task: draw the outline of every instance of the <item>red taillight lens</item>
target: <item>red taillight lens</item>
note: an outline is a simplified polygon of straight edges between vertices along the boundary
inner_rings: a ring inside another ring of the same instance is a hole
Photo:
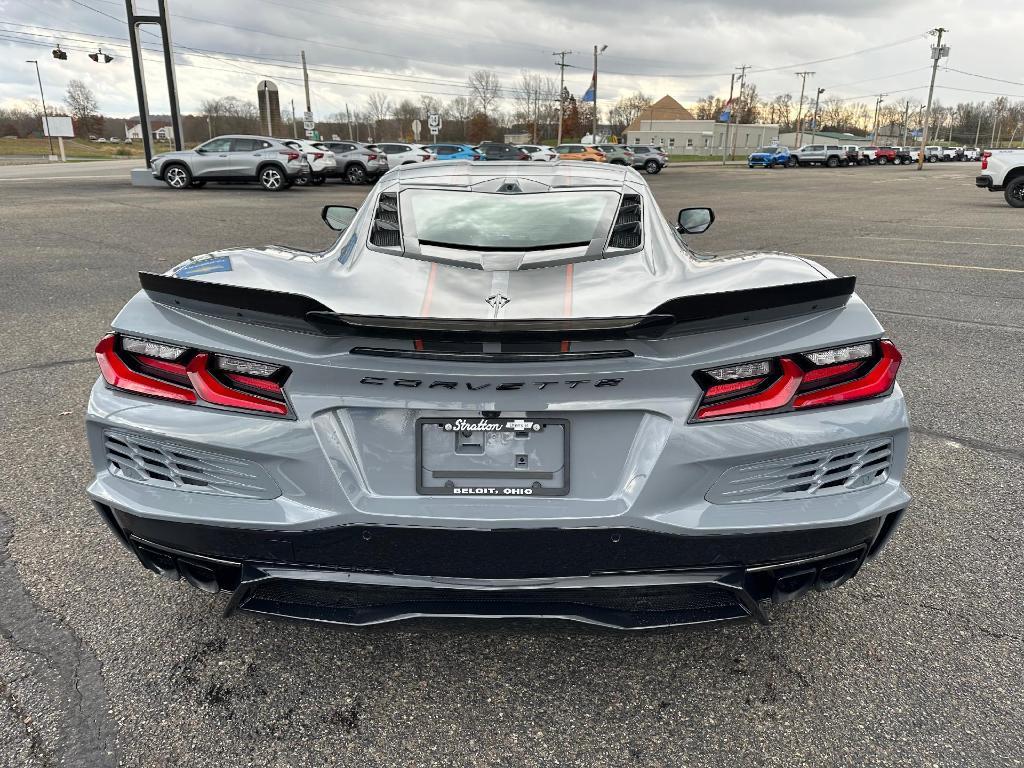
[[[481,155],[479,154],[473,154],[472,159],[472,160],[477,161],[481,160]]]
[[[371,161],[377,159],[379,155],[372,153],[368,155],[367,159]]]
[[[323,158],[325,153],[321,152],[314,152],[313,156],[315,160],[319,160]]]
[[[798,354],[767,361],[740,364],[697,372],[695,378],[704,392],[692,420],[702,421],[761,413],[790,411],[853,402],[889,394],[893,386],[902,357],[891,340],[884,340]]]
[[[141,372],[130,367],[119,354],[117,337],[113,334],[109,334],[100,341],[95,350],[101,373],[104,379],[110,386],[139,394],[191,404],[197,402],[197,396],[191,389]],[[156,361],[161,364],[166,361]]]
[[[281,415],[288,414],[288,408],[285,403],[232,388],[222,382],[209,370],[210,354],[203,352],[196,354],[188,364],[186,369],[189,381],[204,401],[214,404]]]
[[[145,340],[111,334],[102,339],[95,350],[104,380],[112,387],[126,391],[187,404],[207,403],[280,416],[288,415],[290,411],[284,395],[283,384],[289,373],[288,369],[276,365],[213,355],[207,352],[184,349]],[[176,356],[171,360],[131,351],[137,349]],[[131,350],[125,347],[130,342]]]
[[[990,151],[985,151],[982,155],[981,170],[987,170],[988,166],[988,160],[992,154]]]
[[[293,161],[298,159],[302,156],[299,152],[291,151],[285,151],[283,150],[278,153],[284,155],[285,155],[288,161]]]

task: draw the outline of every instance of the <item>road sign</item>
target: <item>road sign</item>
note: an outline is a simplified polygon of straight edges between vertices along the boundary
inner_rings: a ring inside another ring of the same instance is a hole
[[[309,122],[313,121],[313,113],[310,111],[305,111],[303,116],[305,121]]]
[[[442,119],[440,114],[436,113],[432,113],[428,115],[428,127],[430,132],[435,135],[440,132],[442,125]]]
[[[305,138],[310,139],[314,138],[314,131],[310,129],[306,129],[305,132]]]
[[[771,146],[775,147],[779,146],[779,138],[777,137],[773,137],[770,142]]]
[[[315,123],[310,120],[306,120],[303,122],[303,126],[306,131],[312,131],[315,127]]]
[[[415,141],[419,141],[422,124],[420,120],[416,119],[412,121],[411,126]]]

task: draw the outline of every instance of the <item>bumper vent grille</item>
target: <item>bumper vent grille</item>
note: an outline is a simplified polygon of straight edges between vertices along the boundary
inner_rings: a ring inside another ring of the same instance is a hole
[[[379,198],[377,207],[375,211],[370,237],[371,244],[382,247],[395,248],[401,246],[401,239],[397,193],[382,193]]]
[[[254,462],[193,449],[185,446],[121,432],[104,432],[104,445],[109,468],[112,474],[129,480],[172,489],[251,498],[270,499],[280,495],[280,489],[264,469]]]
[[[624,194],[622,198],[609,242],[609,247],[614,248],[630,249],[639,247],[642,241],[641,206],[641,196],[633,194]]]
[[[887,479],[891,461],[892,443],[889,439],[839,446],[832,449],[793,456],[788,458],[733,468],[727,471],[709,491],[706,498],[713,503],[731,503],[808,498],[856,490],[881,484]]]
[[[505,616],[573,618],[618,627],[638,627],[713,621],[744,617],[749,613],[738,600],[734,591],[714,584],[606,588],[481,590],[450,588],[417,588],[376,585],[311,584],[293,581],[272,580],[258,585],[240,601],[239,608],[259,613],[348,624],[368,624],[416,616]]]

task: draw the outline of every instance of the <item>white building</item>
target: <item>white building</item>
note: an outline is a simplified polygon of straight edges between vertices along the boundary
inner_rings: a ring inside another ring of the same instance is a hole
[[[634,145],[660,145],[670,154],[686,154],[716,156],[721,155],[725,147],[727,124],[711,120],[697,120],[689,111],[670,96],[666,96],[643,111],[627,128],[624,143]],[[777,142],[779,135],[779,126],[775,124],[733,124],[728,127],[730,153],[734,146],[736,154],[746,154],[761,146],[767,146]]]
[[[153,129],[153,139],[160,141],[172,141],[174,137],[174,132],[172,127],[168,124]],[[138,140],[142,140],[142,127],[141,123],[136,123],[130,126],[126,125],[125,134],[125,138],[129,139]]]

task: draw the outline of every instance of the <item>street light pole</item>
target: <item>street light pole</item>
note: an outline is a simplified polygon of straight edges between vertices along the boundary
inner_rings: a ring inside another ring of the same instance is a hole
[[[878,121],[880,106],[884,99],[888,94],[879,94],[876,100],[876,107],[873,122],[873,141],[876,145],[878,142]]]
[[[596,144],[598,140],[597,136],[598,126],[598,108],[597,85],[597,67],[598,55],[607,49],[608,45],[602,45],[600,49],[595,44],[594,51],[593,92],[593,104],[594,108],[592,128],[592,144]]]
[[[817,90],[812,127],[812,144],[815,143],[816,131],[818,124],[820,95],[825,92],[826,89],[819,87]]]
[[[48,115],[38,62],[37,60],[26,60],[26,63],[32,63],[35,65],[40,93],[44,120],[43,121],[44,131],[47,135],[49,140],[50,158],[54,156],[52,137],[49,127],[48,120]]]

